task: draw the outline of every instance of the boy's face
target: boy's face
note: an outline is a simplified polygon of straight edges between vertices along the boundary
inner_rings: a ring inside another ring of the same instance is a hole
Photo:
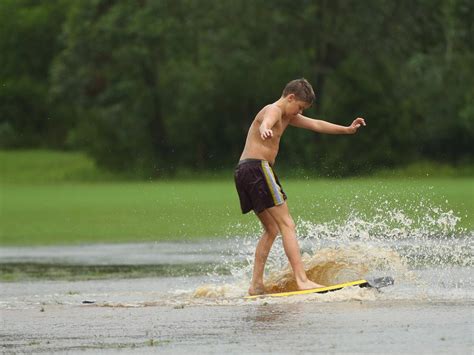
[[[286,98],[288,102],[287,104],[286,113],[289,115],[293,115],[302,114],[303,111],[311,106],[311,104],[310,103],[299,100],[298,100],[294,94],[289,94]]]

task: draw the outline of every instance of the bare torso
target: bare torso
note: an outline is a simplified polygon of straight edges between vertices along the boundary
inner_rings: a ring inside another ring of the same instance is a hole
[[[253,121],[249,129],[244,149],[240,158],[240,160],[252,158],[266,160],[272,164],[274,164],[279,148],[280,139],[284,131],[287,127],[291,118],[282,115],[272,128],[273,133],[273,137],[263,140],[261,137],[259,129],[267,109],[274,104],[270,104],[260,110]]]

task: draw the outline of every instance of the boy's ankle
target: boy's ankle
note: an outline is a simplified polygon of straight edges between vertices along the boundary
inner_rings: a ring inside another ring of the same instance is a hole
[[[259,286],[259,285],[263,286],[264,282],[263,283],[263,279],[253,280],[252,278],[251,283],[251,285],[254,285]]]
[[[257,285],[251,284],[248,291],[249,295],[253,295],[264,294],[265,292],[264,286],[263,283],[259,285]]]

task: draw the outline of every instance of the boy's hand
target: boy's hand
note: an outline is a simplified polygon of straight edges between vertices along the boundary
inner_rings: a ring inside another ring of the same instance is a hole
[[[264,140],[268,138],[272,138],[273,136],[273,131],[270,129],[264,128],[266,129],[261,129],[260,131],[262,140]]]
[[[362,126],[366,126],[366,124],[364,118],[359,117],[357,118],[356,118],[348,128],[348,132],[351,134],[352,134],[356,133],[358,129]]]

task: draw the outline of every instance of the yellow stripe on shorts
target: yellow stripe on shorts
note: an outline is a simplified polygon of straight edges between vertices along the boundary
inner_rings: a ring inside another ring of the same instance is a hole
[[[284,199],[279,186],[276,181],[275,177],[271,168],[268,162],[269,161],[262,161],[261,164],[267,183],[268,186],[272,195],[273,200],[275,204],[275,205],[279,205],[283,203]]]

